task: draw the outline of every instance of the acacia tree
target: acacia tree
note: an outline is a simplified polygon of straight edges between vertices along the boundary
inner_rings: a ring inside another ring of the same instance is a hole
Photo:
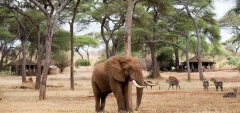
[[[155,41],[161,38],[164,38],[166,32],[162,31],[162,28],[158,26],[159,22],[159,19],[162,18],[167,15],[172,13],[172,7],[171,2],[166,0],[162,1],[156,0],[152,0],[150,1],[146,1],[142,2],[142,4],[137,5],[135,14],[134,19],[134,34],[136,39],[134,39],[140,41],[138,42],[146,43],[146,46],[149,47],[152,61],[152,73],[150,77],[154,78],[159,77],[160,77],[157,61],[156,56],[156,47],[157,43],[155,43]]]
[[[15,39],[11,37],[13,37],[11,33],[5,28],[4,29],[1,25],[0,28],[0,32],[1,30],[0,35],[1,39],[0,40],[0,52],[1,56],[0,61],[0,73],[4,68],[4,59],[7,59],[7,56],[10,55],[11,51],[13,48],[13,41]]]
[[[15,39],[14,34],[11,33],[7,27],[4,26],[9,25],[11,25],[7,23],[4,21],[11,19],[9,18],[13,18],[13,17],[10,12],[10,11],[5,8],[1,7],[0,12],[1,13],[0,20],[0,38],[1,36],[0,41],[0,52],[1,56],[0,61],[0,72],[3,71],[5,64],[4,66],[4,62],[8,61],[7,60],[8,56],[10,56],[13,51],[12,52],[13,48],[13,44]],[[4,60],[5,58],[5,61]]]
[[[231,50],[232,48],[235,53],[236,56],[238,49],[239,51],[240,46],[239,41],[240,43],[240,32],[239,34],[240,28],[240,23],[239,21],[240,17],[239,13],[240,15],[240,0],[236,0],[235,2],[235,6],[231,9],[221,18],[219,20],[220,27],[225,28],[230,28],[232,32],[234,35],[228,40],[223,43],[223,44],[228,47],[227,48]]]
[[[105,48],[106,57],[109,58],[110,56],[114,56],[116,54],[118,47],[122,41],[122,37],[117,37],[116,34],[118,32],[122,29],[125,21],[126,8],[125,10],[126,5],[125,1],[119,0],[115,1],[111,0],[105,0],[101,1],[96,1],[88,2],[84,3],[83,9],[81,9],[85,14],[86,15],[82,16],[81,23],[85,23],[86,24],[90,22],[100,23],[100,29],[101,37],[106,47]]]
[[[73,15],[71,21],[70,23],[69,21],[70,26],[71,40],[70,38],[71,42],[71,54],[70,67],[71,65],[70,72],[70,76],[71,82],[70,80],[71,88],[73,91],[74,89],[74,62],[73,64],[74,56],[74,47],[73,49],[74,45],[74,31],[73,33],[74,29],[74,25],[76,17],[78,11],[78,7],[80,3],[80,0],[77,0],[76,4],[74,4],[75,2],[73,2],[73,6],[74,5],[73,7],[74,7],[72,11]]]
[[[46,47],[45,57],[46,59],[44,63],[44,66],[41,78],[40,90],[39,99],[42,100],[46,98],[46,83],[48,71],[51,60],[51,51],[52,38],[55,32],[59,19],[61,15],[61,14],[66,7],[72,0],[58,1],[54,1],[54,2],[49,0],[45,1],[44,0],[42,4],[41,2],[34,0],[30,0],[38,9],[40,11],[47,17],[47,27],[45,33],[45,49]]]
[[[192,20],[192,23],[194,27],[195,31],[195,35],[197,39],[197,48],[195,52],[196,55],[198,60],[198,64],[199,76],[200,80],[204,80],[202,63],[201,59],[201,28],[203,28],[207,26],[202,26],[205,25],[212,24],[216,24],[216,23],[212,17],[215,14],[211,13],[210,9],[212,9],[212,5],[213,1],[211,0],[195,1],[189,0],[191,1],[177,0],[178,4],[183,6],[184,11],[186,12],[188,17]],[[214,42],[218,42],[220,38],[219,31],[219,30],[217,27],[213,26],[211,27],[204,28],[207,30],[202,31],[202,33],[207,34],[204,36],[207,36],[210,41]],[[207,24],[204,24],[203,25],[204,20]]]
[[[85,51],[87,55],[87,59],[88,61],[90,60],[89,57],[89,53],[88,51],[89,47],[94,47],[98,45],[98,43],[96,39],[96,38],[91,37],[87,35],[82,35],[84,36],[75,36],[75,44],[74,42],[75,51],[81,56],[82,60],[84,60],[83,56],[80,51],[81,50]]]
[[[31,29],[29,28],[30,24],[26,24],[26,19],[31,21],[32,23],[32,19],[28,16],[25,15],[25,11],[22,9],[26,7],[26,6],[21,4],[21,2],[15,1],[13,1],[7,0],[2,3],[0,3],[0,5],[5,7],[12,11],[13,14],[18,24],[17,31],[16,29],[19,38],[21,42],[22,50],[22,55],[23,59],[21,63],[21,68],[22,82],[25,82],[26,80],[26,66],[25,68],[26,62],[26,44],[30,34]],[[20,14],[20,15],[18,14],[19,12]]]

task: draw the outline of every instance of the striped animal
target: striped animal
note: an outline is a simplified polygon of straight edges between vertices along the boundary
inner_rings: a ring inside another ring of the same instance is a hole
[[[204,90],[207,90],[208,92],[209,82],[206,80],[204,80],[203,83]]]
[[[224,94],[223,97],[227,98],[228,97],[236,97],[237,95],[237,89],[235,88],[233,88],[233,92],[229,92]]]
[[[211,82],[212,80],[216,88],[216,91],[218,91],[218,87],[220,87],[222,92],[223,90],[223,82],[222,81],[218,81],[214,78],[211,78]]]

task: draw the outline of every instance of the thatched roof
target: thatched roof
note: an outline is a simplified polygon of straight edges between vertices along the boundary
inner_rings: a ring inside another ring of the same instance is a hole
[[[22,65],[23,59],[23,58],[20,59],[14,62],[11,62],[7,65],[10,66]],[[26,59],[26,65],[35,65],[38,64],[34,62]]]
[[[191,58],[190,57],[189,62],[198,62],[197,57],[195,56]],[[206,57],[201,56],[202,63],[203,62],[213,62],[211,60],[204,58]],[[186,61],[187,60],[183,61],[186,62]]]

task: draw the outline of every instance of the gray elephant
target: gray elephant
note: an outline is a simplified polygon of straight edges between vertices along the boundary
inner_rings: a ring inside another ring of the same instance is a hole
[[[137,60],[136,59],[132,57],[114,56],[113,56],[106,61],[98,64],[95,67],[92,76],[92,85],[93,91],[95,98],[95,108],[96,112],[99,112],[104,111],[105,104],[107,95],[112,92],[113,92],[114,95],[117,101],[118,107],[118,112],[125,112],[129,111],[128,100],[128,82],[131,81],[137,86],[137,97],[136,102],[137,100],[136,109],[134,110],[138,110],[142,97],[144,85],[144,81],[142,72],[141,67]]]

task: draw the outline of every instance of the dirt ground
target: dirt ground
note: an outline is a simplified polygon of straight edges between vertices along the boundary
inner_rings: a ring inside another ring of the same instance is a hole
[[[155,83],[157,80],[160,84],[160,88],[155,86],[152,90],[150,87],[144,89],[143,99],[139,109],[138,113],[240,113],[240,95],[238,94],[236,98],[223,98],[223,94],[232,90],[233,87],[240,87],[240,75],[237,70],[221,70],[223,71],[209,72],[204,72],[204,77],[208,80],[213,77],[219,80],[223,81],[224,87],[223,91],[216,92],[214,85],[211,81],[210,84],[209,91],[204,91],[203,89],[202,82],[198,80],[198,73],[191,73],[192,81],[190,82],[187,81],[187,73],[165,72],[161,73],[162,78],[166,78],[169,76],[176,76],[180,81],[181,90],[177,90],[173,89],[168,90],[168,85],[165,81],[165,79],[152,79]],[[21,76],[0,76],[0,113],[94,113],[94,108],[95,104],[91,85],[91,76],[93,67],[80,67],[76,69],[75,75],[75,90],[70,90],[70,76],[68,70],[61,74],[53,75],[49,75],[47,81],[47,85],[50,87],[47,87],[46,100],[39,100],[39,91],[34,89],[20,89],[20,86],[25,85],[30,86],[33,84],[21,84]],[[114,96],[111,93],[107,98],[106,106],[105,110],[109,113],[113,113],[117,112],[117,104]],[[135,107],[136,93],[135,88],[133,88],[133,107]],[[143,71],[145,78],[148,73]],[[35,81],[35,76],[33,76],[33,80]]]

